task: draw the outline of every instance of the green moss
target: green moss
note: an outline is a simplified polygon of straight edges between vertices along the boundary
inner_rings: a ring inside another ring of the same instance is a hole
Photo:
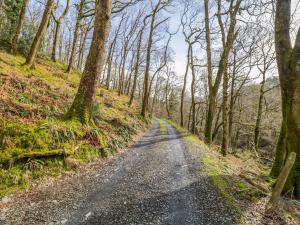
[[[74,158],[84,163],[91,162],[95,161],[101,158],[101,153],[100,149],[95,147],[95,146],[88,144],[84,144],[80,145],[74,156],[71,156]]]
[[[13,193],[18,191],[23,190],[29,187],[29,181],[28,174],[24,173],[24,170],[23,172],[22,167],[18,166],[19,167],[14,167],[12,168],[8,171],[0,168],[0,198],[9,193]]]
[[[1,132],[0,141],[0,149],[14,148],[35,149],[41,149],[47,147],[50,142],[49,136],[48,133],[42,130],[37,129],[35,126],[24,124],[15,123],[10,121],[6,121],[2,120],[1,122],[0,120],[0,134]]]

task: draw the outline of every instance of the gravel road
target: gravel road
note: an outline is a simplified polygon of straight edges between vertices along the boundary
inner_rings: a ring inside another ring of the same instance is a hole
[[[93,224],[102,225],[140,225],[145,224],[162,225],[219,225],[226,224],[231,225],[235,224],[235,217],[233,212],[219,196],[214,188],[209,182],[207,177],[201,172],[200,155],[194,151],[190,151],[188,146],[172,126],[166,123],[168,134],[162,134],[159,127],[159,123],[155,123],[152,129],[134,146],[121,155],[115,160],[99,169],[81,176],[56,183],[35,193],[31,193],[12,199],[9,207],[0,213],[0,224],[15,225],[60,224],[71,225],[84,224],[89,225]]]

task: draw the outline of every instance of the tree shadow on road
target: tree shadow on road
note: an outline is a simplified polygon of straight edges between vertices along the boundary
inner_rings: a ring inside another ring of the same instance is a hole
[[[146,136],[145,135],[143,139],[133,146],[134,147],[138,148],[141,147],[149,146],[164,142],[168,142],[169,141],[182,139],[188,135],[178,135],[160,134],[156,134],[154,135],[150,135]]]
[[[190,224],[197,225],[204,225],[213,224],[220,225],[224,224],[233,225],[237,219],[234,213],[234,210],[227,205],[213,188],[209,184],[206,177],[199,177],[199,180],[181,188],[165,193],[161,193],[152,197],[140,199],[139,194],[132,190],[132,196],[121,196],[112,200],[105,211],[106,212],[93,212],[93,215],[86,221],[80,224],[87,224],[108,225],[113,224],[124,225],[135,224],[142,225],[159,224],[186,225]]]

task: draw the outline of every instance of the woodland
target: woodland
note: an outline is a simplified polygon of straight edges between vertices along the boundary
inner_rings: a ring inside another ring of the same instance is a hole
[[[241,154],[251,154],[251,159],[266,168],[265,177],[272,192],[268,207],[276,212],[280,196],[296,202],[300,199],[300,66],[300,1],[292,0],[89,0],[0,0],[0,188],[0,197],[28,188],[29,180],[44,176],[55,176],[63,171],[63,167],[77,167],[78,163],[90,162],[113,154],[132,141],[132,136],[142,130],[146,130],[158,118],[167,120],[201,140],[224,158]],[[246,159],[242,165],[248,165]]]

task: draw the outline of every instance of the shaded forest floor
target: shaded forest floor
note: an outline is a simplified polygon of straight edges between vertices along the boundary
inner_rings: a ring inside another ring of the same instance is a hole
[[[296,225],[300,224],[300,204],[297,200],[282,199],[282,211],[277,215],[269,215],[265,213],[265,207],[269,199],[271,192],[271,186],[276,182],[269,177],[270,167],[267,166],[259,162],[254,151],[248,150],[233,154],[229,154],[225,157],[222,156],[219,147],[214,145],[209,147],[196,136],[191,134],[171,121],[169,121],[177,130],[185,136],[185,140],[189,143],[191,148],[193,147],[194,151],[201,151],[201,158],[199,158],[203,165],[205,172],[214,186],[218,189],[220,195],[235,209],[239,216],[241,224],[247,224],[251,225],[256,224],[269,224],[267,225],[290,224]]]
[[[98,88],[96,99],[97,104],[94,110],[94,125],[82,126],[78,121],[64,121],[63,116],[73,100],[80,80],[81,73],[77,70],[69,74],[65,73],[66,65],[45,59],[39,59],[34,70],[22,65],[26,60],[20,56],[13,56],[4,52],[0,52],[0,174],[0,198],[7,194],[26,189],[35,181],[47,177],[58,176],[67,171],[76,169],[81,165],[114,155],[119,149],[127,145],[138,132],[146,129],[146,122],[139,117],[138,103],[128,108],[128,96],[118,96],[115,91],[106,90],[103,86]]]

